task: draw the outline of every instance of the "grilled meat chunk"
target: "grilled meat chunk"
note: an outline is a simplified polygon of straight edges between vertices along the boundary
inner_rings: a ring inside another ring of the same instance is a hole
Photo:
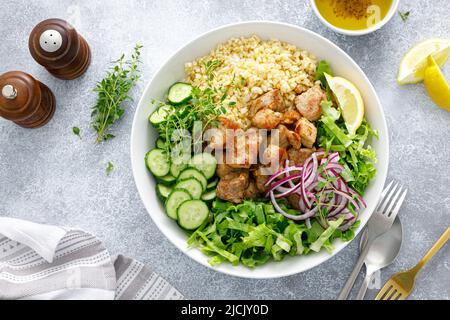
[[[263,109],[259,111],[258,111],[252,119],[252,124],[256,127],[262,129],[272,129],[276,128],[283,118],[283,114],[279,112],[276,112],[270,109]]]
[[[298,121],[295,128],[295,132],[301,137],[301,141],[304,146],[308,148],[312,148],[316,140],[317,134],[317,129],[313,123],[312,123],[307,119],[303,117],[298,120]]]
[[[316,121],[320,118],[321,114],[321,110],[320,105],[321,102],[326,99],[326,95],[320,87],[320,86],[316,85],[300,95],[297,96],[294,101],[297,109],[301,115],[310,121]]]
[[[306,159],[310,157],[313,153],[314,151],[315,150],[306,148],[296,149],[292,148],[287,151],[287,152],[290,165],[303,165]]]
[[[221,178],[218,184],[216,189],[217,197],[223,200],[228,201],[235,203],[241,203],[245,197],[245,191],[247,190],[249,183],[249,172],[246,170],[236,173],[231,173]]]
[[[274,111],[280,112],[284,111],[285,107],[281,94],[279,89],[274,89],[264,94],[251,102],[249,109],[249,116],[252,117],[260,110],[266,109],[270,109]]]

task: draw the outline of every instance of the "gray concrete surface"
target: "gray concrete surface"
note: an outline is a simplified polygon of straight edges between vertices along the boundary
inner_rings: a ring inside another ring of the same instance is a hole
[[[124,118],[115,128],[116,138],[102,145],[93,144],[94,136],[90,126],[90,111],[96,97],[92,90],[96,81],[102,78],[109,61],[116,58],[123,52],[130,52],[136,43],[143,44],[143,79],[132,95],[138,99],[145,85],[164,60],[178,48],[198,35],[220,25],[247,20],[270,20],[287,22],[308,28],[335,42],[353,57],[366,73],[374,85],[384,106],[389,125],[391,144],[389,179],[398,179],[409,187],[410,193],[400,213],[404,226],[405,240],[399,257],[393,265],[382,271],[381,277],[383,281],[396,271],[408,268],[415,264],[450,223],[450,113],[435,106],[426,95],[422,84],[399,87],[394,80],[401,57],[416,43],[429,38],[450,36],[448,17],[450,3],[446,0],[401,1],[400,11],[412,10],[406,23],[397,15],[382,29],[370,35],[354,38],[336,34],[324,27],[314,15],[307,0],[271,1],[233,0],[171,1],[81,1],[53,0],[44,1],[2,0],[0,20],[0,73],[12,70],[27,71],[48,85],[56,95],[58,106],[53,120],[45,127],[35,130],[26,130],[0,118],[0,214],[39,222],[80,227],[101,237],[112,253],[123,253],[144,261],[172,283],[189,298],[206,299],[334,299],[343,285],[357,257],[357,240],[352,243],[338,255],[311,271],[281,279],[255,281],[233,278],[205,268],[182,254],[162,235],[149,217],[140,200],[132,176],[129,155],[130,130],[135,103],[130,104]],[[60,81],[50,75],[31,58],[27,48],[28,35],[36,23],[49,17],[59,17],[71,21],[92,47],[93,63],[85,76],[73,81]],[[418,279],[412,299],[450,299],[450,248],[447,244],[427,266]],[[108,161],[113,162],[115,169],[109,177],[104,173]],[[72,133],[73,125],[81,128],[82,141]],[[450,62],[444,70],[450,79]],[[371,290],[367,296],[372,299],[377,291]]]

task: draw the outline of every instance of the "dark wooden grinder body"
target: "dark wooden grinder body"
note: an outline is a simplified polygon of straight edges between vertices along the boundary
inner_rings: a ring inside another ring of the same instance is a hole
[[[52,117],[54,113],[56,104],[54,95],[48,87],[28,74],[20,71],[10,71],[0,76],[0,92],[6,86],[12,86],[16,92],[16,96],[8,98],[0,93],[0,116],[14,122],[18,125],[27,128],[36,128],[45,125]]]
[[[31,54],[36,61],[43,66],[54,76],[60,79],[67,80],[71,80],[83,75],[89,66],[91,58],[91,53],[88,45],[84,38],[68,23],[61,19],[49,19],[41,22],[32,30],[29,39],[29,49]],[[41,37],[47,30],[54,30],[61,38],[61,43],[59,48],[55,51],[51,52],[45,49],[40,42]]]

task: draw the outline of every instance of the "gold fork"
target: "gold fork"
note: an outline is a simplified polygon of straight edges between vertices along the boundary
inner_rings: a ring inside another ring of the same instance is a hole
[[[400,272],[396,274],[390,278],[379,292],[375,299],[378,300],[403,300],[407,298],[413,290],[417,273],[418,273],[425,264],[439,251],[442,246],[446,243],[450,236],[450,226],[441,236],[416,266],[409,270],[408,271]]]

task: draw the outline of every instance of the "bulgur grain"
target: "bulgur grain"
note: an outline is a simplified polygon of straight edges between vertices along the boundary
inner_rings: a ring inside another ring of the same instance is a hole
[[[273,89],[279,89],[288,108],[293,108],[295,96],[295,89],[300,85],[306,89],[313,86],[316,67],[316,58],[308,52],[300,49],[293,45],[277,40],[262,40],[256,36],[248,37],[232,38],[225,43],[218,45],[210,54],[185,64],[186,77],[185,81],[189,82],[194,86],[204,89],[209,86],[215,88],[228,88],[228,98],[224,101],[227,112],[226,116],[240,123],[242,127],[246,127],[250,124],[246,116],[248,102]],[[208,81],[205,63],[219,59],[220,65],[214,69],[214,77]],[[235,106],[227,109],[227,102],[231,101],[237,102]]]

